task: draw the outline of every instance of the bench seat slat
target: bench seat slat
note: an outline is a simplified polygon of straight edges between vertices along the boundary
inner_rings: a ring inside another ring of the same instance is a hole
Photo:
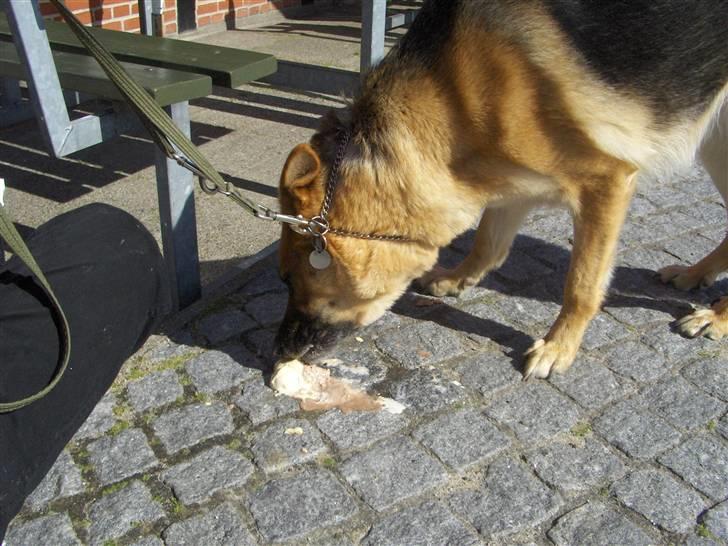
[[[192,42],[177,39],[155,37],[105,29],[89,28],[93,35],[103,43],[119,60],[136,63],[205,74],[211,77],[215,85],[234,88],[246,83],[275,73],[277,66],[275,57],[269,54]],[[53,49],[61,49],[74,52],[85,51],[73,33],[65,23],[48,20],[45,23],[49,41]],[[5,15],[0,13],[0,40],[12,40],[9,26]]]
[[[212,92],[212,83],[209,76],[153,67],[142,66],[129,63],[122,63],[124,67],[135,80],[150,93],[161,106],[165,106],[206,96]],[[121,100],[121,96],[116,88],[93,58],[82,54],[54,51],[53,54],[61,85],[65,89],[74,90],[109,99]],[[17,79],[25,79],[24,67],[21,63],[14,45],[9,42],[0,42],[0,75]]]

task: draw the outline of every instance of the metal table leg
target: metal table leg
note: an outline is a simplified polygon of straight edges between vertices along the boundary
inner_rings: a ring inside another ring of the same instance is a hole
[[[175,308],[180,309],[199,299],[201,291],[194,194],[194,178],[192,173],[166,157],[158,148],[156,154],[156,172],[163,251],[173,296]],[[187,102],[180,102],[165,108],[179,128],[188,136],[190,135],[190,120]]]

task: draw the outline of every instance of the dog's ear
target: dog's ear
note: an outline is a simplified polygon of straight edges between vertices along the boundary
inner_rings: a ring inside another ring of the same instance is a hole
[[[299,144],[291,152],[285,164],[281,179],[281,188],[289,191],[295,195],[300,196],[301,191],[314,182],[318,176],[321,170],[321,162],[319,157],[315,150],[308,144]]]

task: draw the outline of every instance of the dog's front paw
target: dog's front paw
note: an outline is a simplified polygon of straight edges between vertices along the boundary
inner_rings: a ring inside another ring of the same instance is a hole
[[[676,325],[679,332],[688,337],[693,338],[699,336],[703,336],[713,340],[719,340],[728,334],[728,317],[722,314],[716,313],[715,309],[702,309],[694,312],[677,321]]]
[[[525,353],[526,361],[524,369],[524,381],[533,377],[538,378],[547,378],[552,371],[559,372],[564,372],[570,367],[576,355],[576,350],[564,346],[554,341],[547,341],[540,339],[533,344]]]
[[[687,291],[697,287],[709,287],[715,282],[715,276],[707,275],[703,275],[697,272],[691,267],[679,265],[672,265],[663,268],[658,271],[660,278],[663,283],[669,283],[681,290]]]
[[[417,283],[422,290],[429,294],[437,297],[450,296],[458,296],[466,288],[465,281],[454,274],[454,270],[447,269],[436,265],[435,268],[419,279]]]

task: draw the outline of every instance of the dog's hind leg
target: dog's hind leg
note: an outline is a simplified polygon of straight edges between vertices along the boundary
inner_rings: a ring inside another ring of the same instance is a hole
[[[718,122],[706,137],[700,149],[701,160],[723,198],[724,202],[728,207],[728,103],[723,106]],[[728,234],[721,244],[707,256],[691,267],[672,266],[661,270],[662,280],[668,280],[680,288],[691,288],[699,284],[710,286],[719,273],[728,269]],[[728,334],[728,297],[722,297],[708,309],[698,310],[684,317],[677,322],[677,328],[683,334],[689,337],[703,336],[713,339],[720,339]],[[673,272],[678,273],[674,277],[666,279]]]
[[[711,286],[718,275],[728,269],[728,235],[716,249],[692,266],[671,265],[658,271],[662,281],[671,283],[676,287],[683,290],[687,290],[700,286]],[[719,118],[710,131],[705,137],[699,151],[701,160],[726,204],[728,207],[728,103],[726,103],[719,114]]]
[[[573,215],[574,221],[574,245],[564,292],[563,305],[556,320],[545,337],[535,342],[526,353],[524,380],[531,377],[545,378],[553,371],[562,372],[570,367],[576,355],[589,322],[599,310],[606,291],[619,235],[634,189],[635,171],[620,169],[611,176],[597,175],[580,185],[575,201],[579,204]]]
[[[487,208],[482,217],[477,230],[473,247],[464,260],[454,269],[450,270],[438,266],[418,280],[418,284],[426,291],[434,296],[458,295],[467,288],[478,284],[488,272],[499,267],[505,260],[519,228],[525,218],[532,207],[524,202],[515,205]]]

